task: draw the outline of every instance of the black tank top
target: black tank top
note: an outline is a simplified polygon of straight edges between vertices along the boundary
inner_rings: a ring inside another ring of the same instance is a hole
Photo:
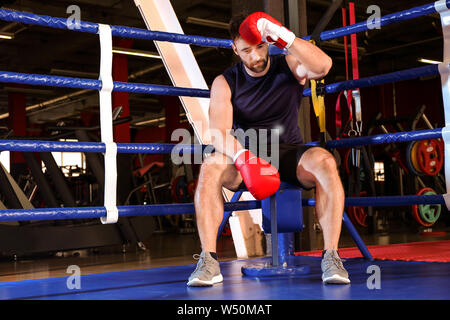
[[[232,95],[231,99],[233,108],[233,129],[242,129],[245,131],[249,129],[255,129],[258,133],[260,129],[266,129],[268,134],[268,140],[270,145],[271,129],[280,129],[279,142],[281,143],[302,144],[303,140],[297,123],[302,95],[303,87],[294,76],[289,68],[284,55],[270,55],[270,67],[267,73],[261,77],[253,77],[248,74],[244,67],[242,61],[227,69],[223,74],[229,85]],[[249,140],[243,141],[237,137],[244,147],[248,148]]]

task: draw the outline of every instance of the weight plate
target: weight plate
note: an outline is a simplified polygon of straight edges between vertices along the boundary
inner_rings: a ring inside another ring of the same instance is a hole
[[[442,143],[436,139],[430,139],[428,140],[422,140],[417,143],[417,149],[416,151],[417,161],[421,171],[428,175],[433,176],[438,174],[442,168],[443,164],[444,153],[443,148],[443,143]]]
[[[416,221],[422,226],[429,227],[433,225],[438,219],[440,215],[441,209],[441,205],[428,205],[425,204],[421,205],[412,205],[413,216]],[[432,195],[437,193],[433,189],[429,188],[423,188],[417,192],[417,195]]]
[[[411,160],[413,168],[419,173],[419,174],[424,175],[420,168],[418,164],[417,155],[417,148],[418,144],[417,141],[413,144],[411,152]]]
[[[362,227],[368,227],[367,218],[367,208],[365,207],[354,206],[350,206],[347,208],[347,212],[350,219],[353,223],[358,225]],[[366,196],[367,192],[366,191],[362,191],[359,196]]]
[[[418,208],[421,219],[428,223],[432,223],[434,224],[438,220],[441,213],[441,205],[435,204],[428,204],[424,205],[419,205],[419,208]],[[431,191],[423,193],[423,195],[433,195],[437,194],[433,191]]]
[[[416,141],[413,141],[409,143],[406,150],[406,160],[408,168],[410,171],[412,173],[417,176],[423,176],[424,174],[417,170],[416,169],[412,162],[412,157],[413,157],[412,153],[413,147],[416,143]]]

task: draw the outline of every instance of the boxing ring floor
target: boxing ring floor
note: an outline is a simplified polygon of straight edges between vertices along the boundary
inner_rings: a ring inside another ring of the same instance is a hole
[[[155,300],[446,300],[450,299],[450,263],[440,263],[375,260],[371,262],[360,258],[346,259],[344,263],[352,281],[350,285],[325,285],[321,283],[320,257],[291,257],[289,264],[309,267],[309,272],[303,275],[256,278],[242,275],[241,266],[270,261],[269,257],[245,260],[236,260],[221,262],[221,270],[225,281],[212,287],[186,287],[186,280],[194,268],[194,264],[167,267],[81,275],[80,289],[68,289],[67,285],[68,277],[29,280],[0,283],[0,299],[5,300]],[[372,264],[380,267],[380,289],[369,289],[367,283],[372,273],[367,271]]]

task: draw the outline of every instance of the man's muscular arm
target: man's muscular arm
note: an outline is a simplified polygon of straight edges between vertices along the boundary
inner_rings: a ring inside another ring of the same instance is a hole
[[[233,112],[231,100],[231,91],[224,77],[221,75],[214,80],[211,90],[210,97],[210,126],[212,137],[212,142],[216,151],[220,152],[231,158],[236,168],[240,173],[245,184],[248,190],[257,200],[261,200],[275,193],[278,189],[280,185],[280,177],[276,168],[266,161],[255,156],[252,152],[243,148],[235,137],[231,135],[231,131],[233,119]]]
[[[294,33],[285,27],[278,21],[269,15],[263,12],[255,12],[247,17],[240,26],[239,31],[242,37],[251,44],[256,44],[262,41],[273,44],[283,49],[287,49],[290,54],[286,56],[286,60],[295,77],[303,84],[308,79],[318,79],[323,77],[328,73],[332,65],[332,59],[316,46],[309,42],[296,37]]]
[[[209,114],[210,126],[212,137],[212,143],[216,151],[226,155],[231,159],[233,159],[234,155],[243,148],[236,138],[231,135],[233,116],[233,110],[231,100],[231,91],[227,82],[223,76],[219,75],[214,79],[210,92],[210,103]]]
[[[308,79],[319,79],[323,77],[328,73],[332,66],[332,59],[319,48],[313,44],[300,38],[296,38],[288,50],[290,54],[286,56],[286,60],[290,68],[294,75],[299,81],[304,83]]]

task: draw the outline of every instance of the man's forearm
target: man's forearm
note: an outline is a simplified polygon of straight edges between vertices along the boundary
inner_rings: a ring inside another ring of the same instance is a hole
[[[244,149],[240,143],[236,138],[236,137],[231,134],[230,130],[211,130],[212,139],[212,143],[214,147],[216,152],[219,152],[225,155],[231,159],[235,156],[238,151]]]
[[[313,44],[300,38],[296,38],[293,43],[288,49],[289,53],[293,55],[300,62],[302,67],[308,72],[316,75],[317,76],[322,76],[326,75],[331,68],[332,64],[332,59],[319,48]]]

